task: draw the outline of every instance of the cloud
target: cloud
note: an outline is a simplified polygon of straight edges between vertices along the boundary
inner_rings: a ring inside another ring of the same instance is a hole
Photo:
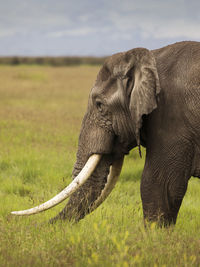
[[[16,32],[16,31],[11,29],[7,30],[9,29],[0,29],[0,38],[4,38],[7,37],[12,36],[17,33]]]
[[[55,3],[55,0],[8,0],[1,1],[0,18],[0,37],[1,41],[0,52],[1,55],[15,54],[42,55],[42,54],[59,55],[65,54],[72,55],[105,55],[139,46],[147,47],[151,49],[156,48],[162,45],[184,39],[200,40],[200,18],[199,14],[200,6],[200,1],[192,0],[170,0],[166,1],[156,0],[101,0],[97,1],[85,0],[74,0],[72,1],[60,0]]]
[[[178,38],[182,37],[183,38],[196,40],[200,39],[200,33],[199,28],[200,25],[196,25],[195,23],[190,22],[186,22],[183,20],[175,20],[167,23],[158,27],[157,27],[155,31],[150,31],[146,32],[146,36],[154,36],[154,38],[158,39],[163,38],[167,39],[168,38]],[[145,35],[145,30],[144,33]]]
[[[178,38],[180,37],[192,39],[200,39],[200,18],[197,14],[199,13],[198,9],[191,11],[191,7],[192,3],[187,2],[184,6],[184,0],[178,0],[174,1],[170,6],[169,1],[154,1],[150,0],[145,6],[144,1],[136,2],[132,5],[127,3],[118,7],[118,10],[111,11],[110,16],[111,21],[118,31],[123,32],[136,31],[140,33],[143,38],[149,38],[149,37],[157,39],[168,38]]]
[[[97,29],[90,27],[81,27],[79,28],[66,30],[54,32],[49,33],[48,36],[51,37],[55,38],[67,36],[87,36],[88,34],[92,34],[97,32]]]

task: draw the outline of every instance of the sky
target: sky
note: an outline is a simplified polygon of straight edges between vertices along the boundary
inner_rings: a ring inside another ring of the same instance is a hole
[[[145,47],[149,49],[155,49],[177,41],[188,40],[200,41],[200,0],[94,0],[0,0],[0,56],[13,56],[11,55],[23,56],[105,56],[137,47]]]

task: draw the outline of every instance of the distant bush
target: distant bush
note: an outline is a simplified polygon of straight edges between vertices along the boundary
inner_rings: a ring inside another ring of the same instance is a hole
[[[22,57],[14,56],[12,57],[0,57],[0,64],[9,65],[18,65],[22,64],[27,65],[43,65],[60,66],[64,66],[83,65],[100,65],[104,63],[105,57]]]

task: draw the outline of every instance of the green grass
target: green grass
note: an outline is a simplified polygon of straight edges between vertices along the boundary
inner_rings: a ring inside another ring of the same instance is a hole
[[[27,217],[15,217],[10,215],[10,211],[29,208],[46,200],[53,196],[66,186],[71,180],[71,174],[75,160],[79,131],[82,118],[86,109],[89,91],[94,81],[99,68],[87,66],[75,67],[59,67],[19,66],[15,67],[5,66],[0,66],[0,78],[1,82],[0,91],[0,266],[200,266],[200,182],[196,179],[192,179],[181,208],[176,226],[168,229],[157,229],[153,223],[148,231],[144,229],[140,195],[140,179],[144,163],[145,151],[143,151],[143,159],[139,158],[137,149],[133,151],[126,158],[120,179],[112,193],[100,207],[77,224],[66,222],[59,222],[54,225],[49,225],[48,220],[59,212],[65,206],[66,201],[54,208],[38,215]]]

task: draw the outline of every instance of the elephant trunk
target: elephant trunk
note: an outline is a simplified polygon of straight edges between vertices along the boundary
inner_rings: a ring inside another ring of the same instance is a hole
[[[54,218],[50,221],[53,222],[59,219],[64,219],[78,221],[98,207],[106,198],[110,193],[114,187],[116,183],[120,173],[123,161],[123,159],[117,160],[113,163],[112,163],[110,155],[103,155],[97,167],[88,180],[75,192],[71,196],[67,204],[63,210]],[[80,164],[78,161],[75,165],[73,173],[75,176],[80,170]]]
[[[102,189],[101,194],[96,201],[95,201],[90,210],[92,211],[95,209],[106,199],[113,189],[118,179],[122,168],[123,162],[124,157],[122,157],[114,162],[110,168],[110,172],[107,178],[107,181],[105,185],[103,191]]]

